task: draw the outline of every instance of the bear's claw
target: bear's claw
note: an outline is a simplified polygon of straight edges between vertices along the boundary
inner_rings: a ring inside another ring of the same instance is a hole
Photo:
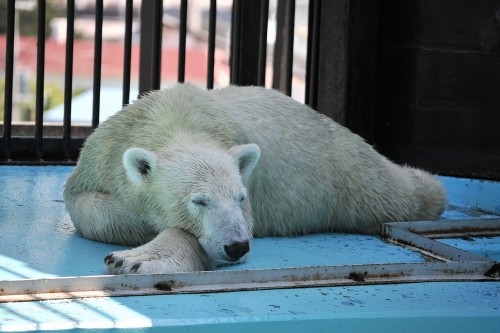
[[[105,255],[104,262],[107,266],[108,265],[112,264],[114,261],[113,254],[108,254],[106,257]]]
[[[136,248],[131,250],[116,251],[109,254],[104,258],[104,262],[106,266],[109,273],[114,274],[144,274],[151,273],[150,269],[146,268],[144,264],[146,265],[152,261],[155,261],[153,257],[148,253],[144,253]]]
[[[129,260],[118,254],[114,252],[109,254],[104,258],[104,262],[107,267],[108,271],[113,274],[122,274],[137,273],[137,269],[132,268],[139,264],[131,260]],[[133,259],[132,257],[128,259]],[[121,251],[116,251],[119,252]],[[140,262],[139,265],[140,267]]]
[[[140,267],[142,263],[137,263],[133,265],[131,269],[131,272],[136,273],[137,273],[137,272]]]
[[[124,260],[122,259],[115,263],[114,267],[117,268],[121,267],[122,265],[123,267]]]

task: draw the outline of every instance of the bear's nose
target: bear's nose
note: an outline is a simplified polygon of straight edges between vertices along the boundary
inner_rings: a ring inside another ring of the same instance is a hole
[[[230,258],[236,261],[246,254],[250,250],[248,241],[244,241],[242,242],[235,242],[230,245],[224,245],[224,250],[229,258]]]

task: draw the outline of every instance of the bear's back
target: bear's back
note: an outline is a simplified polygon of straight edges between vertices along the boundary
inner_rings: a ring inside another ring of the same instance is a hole
[[[229,87],[218,90],[205,91],[188,84],[178,84],[164,91],[155,91],[119,112],[102,124],[88,140],[81,156],[81,173],[86,175],[89,186],[104,187],[106,191],[117,192],[127,183],[121,164],[122,155],[129,147],[141,147],[155,152],[173,144],[172,140],[195,138],[209,138],[225,149],[238,144],[255,143],[261,148],[261,157],[248,186],[254,214],[256,235],[286,235],[334,230],[376,232],[379,228],[372,221],[387,219],[391,213],[383,211],[387,202],[401,202],[400,207],[410,202],[402,197],[407,182],[399,169],[377,153],[360,137],[306,106],[278,92],[258,87]],[[395,181],[401,189],[401,194],[394,190]],[[368,207],[366,203],[374,203],[377,207]]]
[[[276,91],[255,87],[242,88],[236,87],[230,87],[213,92],[220,98],[221,108],[225,117],[239,126],[247,141],[258,144],[261,149],[261,158],[253,176],[251,188],[255,219],[255,235],[284,235],[341,230],[376,232],[379,227],[371,222],[380,218],[372,215],[373,211],[364,204],[365,196],[385,198],[396,201],[397,195],[388,183],[394,179],[391,173],[392,164],[372,149],[362,138],[305,105],[294,100]],[[394,169],[395,176],[399,177],[398,170]],[[381,185],[372,186],[375,182]]]

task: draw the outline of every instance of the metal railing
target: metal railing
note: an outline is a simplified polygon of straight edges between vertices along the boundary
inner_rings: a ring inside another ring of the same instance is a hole
[[[346,286],[426,282],[487,281],[491,282],[498,281],[500,265],[491,259],[447,245],[433,238],[473,236],[498,235],[500,219],[478,220],[398,222],[383,224],[383,236],[388,242],[409,247],[413,250],[421,253],[424,260],[420,262],[410,262],[377,264],[369,263],[365,264],[279,268],[226,271],[212,271],[176,274],[83,276],[77,278],[71,277],[13,280],[3,282],[0,303],[7,302],[95,297],[158,295],[223,292],[233,291],[281,289],[336,286]]]
[[[75,126],[71,123],[75,32],[75,0],[68,0],[66,10],[66,33],[64,87],[64,116],[61,136],[47,136],[45,132],[44,115],[45,46],[46,36],[45,25],[47,4],[45,0],[36,1],[38,22],[35,109],[35,114],[31,135],[19,137],[13,131],[12,114],[13,110],[14,58],[16,14],[16,0],[9,0],[7,4],[6,19],[7,28],[5,58],[5,91],[3,125],[3,134],[0,140],[0,163],[6,164],[13,163],[74,163],[85,137],[74,137]],[[274,47],[273,77],[272,86],[291,96],[293,68],[293,53],[295,0],[280,0],[277,5],[276,40],[274,45],[268,45],[268,32],[269,0],[234,0],[232,9],[230,45],[230,83],[240,85],[265,85],[268,59],[268,47]],[[163,1],[159,0],[141,1],[140,56],[138,89],[140,94],[160,87],[163,15]],[[101,67],[103,43],[103,0],[97,0],[95,4],[95,34],[94,38],[93,95],[91,129],[97,128],[100,120]],[[307,63],[306,102],[316,107],[315,89],[317,85],[318,41],[318,9],[321,1],[312,0],[309,5],[312,11],[309,17],[309,26],[313,28],[308,40]],[[124,36],[122,100],[123,105],[129,104],[130,97],[133,0],[127,0],[125,4],[125,27]],[[206,88],[210,89],[214,88],[214,61],[216,45],[216,32],[217,0],[211,0],[209,13],[208,46]],[[178,82],[185,82],[188,0],[181,0],[179,10]]]
[[[497,120],[491,108],[499,102],[495,94],[497,67],[487,73],[478,56],[463,59],[472,66],[465,74],[462,63],[451,64],[450,70],[458,77],[467,77],[472,70],[489,78],[480,86],[469,88],[481,90],[455,105],[465,88],[450,81],[433,81],[431,87],[414,75],[415,68],[439,68],[444,54],[430,50],[423,37],[418,44],[400,45],[397,32],[415,29],[414,34],[424,36],[434,29],[433,19],[452,5],[445,3],[428,8],[423,12],[412,10],[405,12],[408,20],[396,19],[401,5],[397,1],[317,0],[232,0],[230,10],[221,12],[221,0],[206,0],[209,7],[203,34],[207,49],[206,63],[195,64],[207,69],[205,88],[212,89],[215,85],[216,48],[221,48],[220,32],[228,30],[229,37],[224,37],[224,52],[229,53],[229,72],[226,84],[266,86],[296,97],[298,76],[301,80],[300,100],[361,136],[392,160],[448,175],[499,179],[499,150],[493,145],[498,136],[494,126]],[[0,123],[0,164],[43,164],[74,163],[85,138],[102,121],[101,95],[103,36],[103,0],[95,1],[94,60],[92,78],[93,99],[90,126],[84,127],[72,123],[72,95],[74,69],[80,64],[74,64],[75,22],[75,0],[66,1],[66,35],[64,85],[64,118],[60,128],[44,123],[45,41],[46,0],[27,1],[36,4],[38,25],[37,44],[36,87],[33,97],[33,123],[20,125],[13,122],[15,47],[16,6],[27,2],[19,0],[7,0],[0,7],[5,7],[5,14],[0,17],[1,26],[6,27],[5,36],[0,36],[5,43],[5,64],[3,69],[5,78],[3,119]],[[115,55],[123,60],[122,91],[122,106],[138,96],[130,96],[131,86],[132,51],[135,44],[132,21],[137,18],[136,7],[140,5],[140,36],[138,94],[162,87],[162,78],[162,59],[178,63],[176,81],[191,81],[186,73],[187,36],[201,38],[190,31],[189,10],[196,5],[195,1],[179,0],[179,7],[175,8],[178,49],[175,59],[165,58],[162,43],[171,36],[162,36],[162,27],[168,23],[164,11],[164,0],[125,0],[124,18],[123,53]],[[433,94],[424,96],[418,92],[438,89],[445,94],[444,109],[434,109]],[[475,134],[474,140],[459,140],[460,134],[443,135],[441,129],[459,128]],[[306,21],[307,41],[298,44],[297,19]],[[444,22],[443,39],[454,30],[452,26],[464,16]],[[485,129],[472,128],[463,123],[463,119],[472,119]],[[421,28],[410,26],[418,14],[423,23]],[[489,102],[478,102],[474,96],[482,96],[484,89]],[[479,2],[459,8],[465,12],[479,6]],[[488,23],[487,11],[478,11],[478,16]],[[415,55],[423,50],[429,55],[423,60]],[[480,53],[486,57],[494,55],[485,51]],[[457,113],[457,118],[445,116]],[[416,105],[415,96],[421,96]],[[454,60],[452,49],[449,58]],[[220,27],[220,21],[228,24]],[[224,19],[219,21],[219,13]]]

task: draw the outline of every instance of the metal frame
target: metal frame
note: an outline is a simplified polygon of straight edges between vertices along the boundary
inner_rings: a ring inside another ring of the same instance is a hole
[[[464,52],[468,56],[460,60],[479,66],[475,70],[492,67],[491,76],[478,91],[486,91],[490,102],[477,105],[472,93],[469,100],[434,110],[431,102],[427,103],[428,96],[414,106],[416,89],[433,90],[426,82],[444,82],[453,76],[443,72],[443,80],[422,80],[415,77],[415,65],[433,68],[448,56],[463,79],[457,80],[456,95],[466,88],[468,74],[459,68],[464,68],[455,56],[457,50],[448,50],[447,38],[458,38],[446,28],[436,42],[444,48],[429,48],[427,32],[433,29],[419,27],[409,35],[404,32],[413,30],[412,22],[421,16],[423,24],[433,24],[433,17],[456,7],[461,16],[473,8],[479,19],[488,22],[491,8],[477,0],[466,5],[456,6],[447,3],[428,7],[425,2],[414,8],[396,1],[309,0],[308,36],[305,81],[305,103],[358,134],[393,161],[418,167],[442,174],[473,178],[500,179],[500,155],[496,147],[490,146],[492,133],[496,133],[488,115],[493,111],[487,105],[496,105],[494,72],[500,68],[488,48],[474,53]],[[72,136],[71,107],[74,0],[68,0],[64,116],[62,137],[50,137],[43,121],[45,38],[45,18],[46,0],[38,0],[38,31],[36,79],[36,118],[26,137],[19,124],[12,124],[13,88],[14,84],[15,0],[7,1],[6,24],[4,121],[0,123],[0,164],[75,164],[84,140]],[[238,85],[266,85],[267,52],[273,50],[272,87],[290,95],[292,90],[294,9],[296,0],[278,0],[275,45],[267,45],[269,10],[269,0],[233,0],[230,57],[230,83]],[[139,89],[140,95],[161,87],[163,0],[141,0],[141,27]],[[102,26],[102,0],[96,2],[96,23],[94,77],[94,92],[92,129],[99,125],[99,107],[101,76]],[[439,131],[426,130],[426,121],[438,128],[452,128],[460,125],[447,115],[456,113],[481,124],[473,140],[456,142]],[[133,0],[126,0],[123,82],[123,106],[130,102],[130,88]],[[207,89],[214,87],[214,60],[217,11],[217,0],[210,0],[207,73]],[[178,70],[178,81],[185,81],[187,0],[182,0],[180,4]],[[414,63],[417,52],[426,52],[424,63]],[[399,98],[394,100],[394,88],[407,86]],[[412,42],[412,34],[427,36],[416,43]],[[435,111],[441,115],[431,121],[426,114]],[[465,51],[479,41],[471,41],[469,46],[459,46]],[[456,96],[445,94],[444,98],[452,102]],[[426,75],[437,75],[442,72],[424,71]],[[486,60],[491,61],[490,66],[480,65]],[[479,28],[471,23],[470,32]],[[476,105],[478,112],[472,112],[471,105]],[[407,127],[417,131],[401,130]],[[407,18],[401,20],[399,12]],[[405,111],[409,116],[400,117]],[[436,28],[445,28],[441,23]]]
[[[152,1],[142,1],[141,8],[141,32],[140,39],[141,43],[140,54],[140,59],[139,94],[141,95],[151,90],[155,90],[160,88],[161,70],[162,31],[163,5],[163,0],[154,0]]]
[[[33,135],[22,137],[12,132],[12,91],[13,81],[15,0],[9,2],[7,14],[6,84],[3,129],[3,135],[0,139],[0,164],[74,164],[84,140],[73,135],[71,120],[71,108],[73,77],[73,53],[75,8],[73,0],[67,2],[66,61],[64,79],[64,115],[62,137],[51,137],[45,133],[46,125],[43,121],[43,104],[45,44],[45,18],[46,1],[38,1],[38,47],[36,103],[36,120],[33,126]],[[309,22],[312,31],[309,37],[308,50],[307,92],[306,103],[342,123],[345,118],[345,93],[348,81],[343,69],[339,72],[330,70],[333,63],[348,64],[343,60],[350,55],[344,38],[358,32],[351,32],[347,8],[352,0],[344,0],[334,3],[311,0]],[[269,0],[250,1],[233,0],[230,60],[230,83],[240,85],[266,85],[268,19],[269,15]],[[162,40],[163,0],[141,1],[141,16],[139,96],[151,90],[160,88]],[[272,86],[290,96],[292,87],[293,57],[293,41],[295,0],[280,0],[278,4],[276,45],[274,49],[275,56]],[[100,112],[99,107],[101,80],[103,2],[99,0],[96,4],[95,35],[94,43],[95,47],[93,75],[92,130],[98,126]],[[125,18],[123,86],[122,105],[128,104],[130,100],[132,17],[132,0],[127,0]],[[185,82],[187,20],[188,0],[182,0],[180,4],[178,74],[177,81]],[[207,73],[207,89],[213,88],[217,1],[211,0],[210,4]],[[334,91],[322,92],[319,87],[335,87]],[[333,58],[321,54],[330,54],[329,50],[338,50]],[[336,39],[331,43],[332,36],[339,36],[343,42],[339,44]],[[366,51],[355,49],[357,55],[362,53],[366,59]],[[371,26],[358,33],[364,36],[364,30],[373,31]],[[334,32],[321,35],[321,30]],[[363,75],[363,83],[365,87],[367,75]],[[325,15],[336,19],[321,19]],[[332,112],[332,105],[339,108]],[[326,95],[328,101],[323,104]],[[361,98],[356,93],[356,100]]]
[[[147,275],[116,275],[52,278],[0,281],[0,302],[7,302],[92,297],[162,295],[185,293],[202,293],[255,290],[375,284],[451,281],[498,281],[500,277],[500,264],[494,261],[436,241],[431,237],[457,237],[475,235],[500,235],[500,219],[484,219],[479,220],[403,222],[389,223],[383,225],[383,238],[393,243],[408,246],[424,255],[428,261],[417,263],[372,264],[268,269],[257,270],[224,271]]]

